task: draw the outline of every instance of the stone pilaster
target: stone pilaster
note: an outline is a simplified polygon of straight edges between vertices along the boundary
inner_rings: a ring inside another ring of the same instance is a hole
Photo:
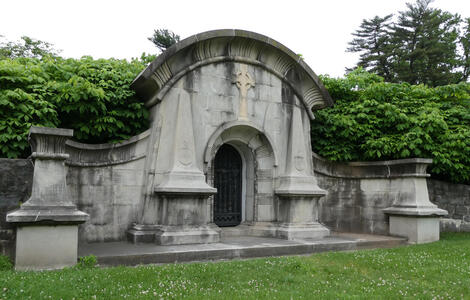
[[[447,216],[447,211],[439,208],[429,201],[429,197],[426,180],[429,176],[426,172],[427,166],[432,163],[432,159],[416,159],[413,172],[392,179],[392,189],[397,192],[397,196],[392,207],[387,208],[382,211],[389,216],[390,228],[390,234],[400,236],[407,237],[410,243],[424,243],[438,241],[440,232],[439,225],[440,216]]]
[[[89,217],[86,213],[79,211],[71,201],[67,192],[65,160],[69,157],[65,152],[65,141],[73,135],[73,130],[57,128],[31,127],[29,134],[29,139],[32,150],[31,156],[34,160],[34,173],[31,197],[18,209],[7,214],[7,222],[17,224],[15,269],[51,269],[74,265],[77,260],[78,234],[78,224],[85,222]]]
[[[169,159],[170,167],[163,180],[154,190],[155,196],[153,201],[158,201],[158,224],[152,225],[136,225],[129,231],[128,238],[134,242],[155,242],[161,245],[203,243],[219,242],[220,235],[218,227],[210,222],[210,217],[207,212],[207,207],[210,196],[216,193],[216,189],[207,184],[203,172],[198,168],[195,153],[192,117],[189,95],[182,91],[178,98],[177,111],[175,117],[176,121],[172,149]]]
[[[329,230],[325,227],[318,223],[318,199],[327,193],[318,187],[317,183],[307,159],[307,151],[303,134],[303,129],[300,109],[294,105],[290,127],[289,140],[286,161],[286,171],[284,175],[280,177],[280,187],[275,191],[278,196],[280,201],[279,210],[279,218],[280,226],[276,233],[278,237],[287,239],[308,238],[320,238],[329,234]]]

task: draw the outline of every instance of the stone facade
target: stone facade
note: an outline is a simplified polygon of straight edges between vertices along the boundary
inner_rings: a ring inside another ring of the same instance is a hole
[[[217,191],[212,188],[214,177],[213,162],[218,149],[225,143],[237,149],[243,161],[242,225],[259,227],[260,234],[267,234],[290,239],[304,235],[323,237],[329,231],[317,222],[317,200],[326,192],[318,188],[312,169],[310,143],[310,121],[313,117],[312,110],[332,105],[332,100],[314,73],[291,51],[263,36],[248,32],[232,30],[224,30],[200,34],[179,43],[160,56],[133,82],[132,86],[150,109],[152,122],[150,135],[152,139],[145,164],[152,167],[147,174],[146,192],[142,201],[143,213],[137,223],[129,232],[130,239],[135,242],[156,240],[158,244],[195,242],[194,236],[204,236],[204,242],[218,240],[217,226],[213,223],[214,195]],[[310,212],[301,216],[301,212]]]

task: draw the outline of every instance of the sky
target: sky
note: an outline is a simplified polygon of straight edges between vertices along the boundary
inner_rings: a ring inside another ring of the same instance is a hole
[[[0,5],[2,12],[0,20],[0,34],[9,40],[16,40],[25,35],[54,44],[56,49],[62,49],[61,56],[78,58],[88,54],[96,58],[126,58],[139,57],[143,53],[157,53],[157,49],[147,38],[152,35],[154,29],[167,28],[185,38],[201,32],[217,29],[242,29],[256,32],[274,39],[286,46],[296,53],[302,54],[306,63],[318,74],[328,74],[334,77],[344,76],[345,68],[354,66],[358,59],[358,54],[345,51],[353,37],[351,33],[358,29],[362,20],[406,10],[406,3],[413,0],[313,0],[309,1],[279,0],[234,0],[224,1],[200,0],[187,1],[167,0],[141,1],[75,0],[63,1],[41,0],[3,0]],[[463,17],[470,17],[470,0],[435,0],[431,6],[454,13],[458,13]]]

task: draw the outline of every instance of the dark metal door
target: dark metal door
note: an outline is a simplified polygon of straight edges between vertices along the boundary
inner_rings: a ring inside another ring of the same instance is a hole
[[[242,173],[242,160],[237,150],[233,147],[227,144],[223,144],[219,149],[215,157],[214,168],[214,184],[217,189],[217,193],[214,198],[214,222],[219,226],[235,226],[240,224],[241,220]]]

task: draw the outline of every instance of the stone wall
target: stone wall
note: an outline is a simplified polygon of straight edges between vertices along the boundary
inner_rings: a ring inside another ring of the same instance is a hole
[[[87,222],[79,226],[79,239],[83,242],[104,242],[125,240],[127,230],[138,220],[144,192],[146,163],[145,162],[149,130],[122,143],[93,145],[79,143],[72,141],[67,141],[67,151],[70,155],[68,162],[67,184],[73,203],[77,205],[78,209],[89,214],[90,218]]]
[[[7,212],[19,207],[19,204],[27,201],[31,192],[33,173],[33,165],[31,160],[27,159],[4,159],[0,158],[0,254],[10,255],[13,247],[14,233],[13,228],[10,224],[6,222],[6,216]]]
[[[321,188],[326,190],[328,194],[320,199],[319,221],[335,231],[382,234],[389,234],[389,225],[388,218],[381,210],[391,206],[397,195],[397,191],[392,189],[392,180],[390,177],[390,167],[386,162],[354,163],[342,164],[330,162],[314,154],[313,158],[315,174],[318,180],[318,184]],[[394,173],[399,174],[401,170],[397,168]]]
[[[441,220],[441,231],[460,232],[470,232],[470,185],[454,184],[442,181],[432,179],[428,179],[427,183],[430,199],[433,203],[437,204],[440,208],[447,210],[449,214],[446,218]]]
[[[393,202],[388,185],[388,180],[382,179],[366,179],[333,177],[324,175],[317,172],[316,175],[320,188],[327,190],[328,194],[320,199],[319,221],[334,231],[338,231],[364,233],[388,234],[389,225],[388,220],[382,209],[390,207]]]
[[[71,140],[67,141],[67,152],[70,156],[66,163],[67,169],[67,183],[69,195],[72,201],[80,210],[84,211],[90,215],[90,220],[79,226],[79,239],[83,242],[99,242],[124,240],[126,232],[139,217],[138,207],[142,207],[141,201],[143,197],[145,154],[149,132],[147,131],[122,143],[91,145],[78,143]],[[27,201],[31,193],[34,168],[32,160],[28,159],[0,159],[0,254],[11,255],[14,248],[14,227],[5,221],[7,212],[18,208],[20,204]]]
[[[320,200],[319,220],[327,226],[336,231],[382,234],[389,234],[389,218],[382,210],[397,204],[403,199],[408,198],[412,199],[420,193],[412,183],[427,178],[426,165],[432,161],[428,159],[409,159],[374,162],[355,162],[339,164],[328,161],[314,154],[313,158],[315,171],[319,186],[328,191],[327,195]],[[451,194],[442,194],[443,198]],[[424,183],[424,192],[427,187]],[[434,204],[441,204],[440,202]]]
[[[80,241],[91,242],[98,242],[117,241],[125,239],[126,230],[138,219],[138,206],[142,191],[143,171],[143,160],[113,166],[97,167],[69,167],[69,171],[67,177],[67,184],[72,197],[73,204],[76,204],[78,209],[89,214],[90,218],[87,222],[79,226],[79,237]]]
[[[144,135],[129,144],[112,146],[113,150],[102,145],[93,147],[101,149],[77,150],[86,146],[68,143],[72,159],[68,162],[69,168],[67,179],[73,201],[82,210],[90,214],[90,221],[80,226],[80,240],[88,242],[117,241],[125,239],[125,232],[139,217],[138,207],[143,196],[144,170],[145,157],[140,154],[145,150],[145,145],[136,146],[138,139],[143,143],[147,135]],[[315,171],[319,186],[329,192],[320,202],[320,221],[333,230],[382,234],[388,234],[388,218],[380,211],[392,205],[395,196],[393,172],[406,172],[403,166],[395,165],[394,169],[381,162],[354,164],[336,164],[314,157]],[[0,254],[9,254],[13,246],[13,231],[11,225],[5,222],[6,212],[14,209],[27,200],[30,194],[33,174],[33,165],[30,159],[0,159]],[[454,184],[437,180],[427,179],[430,201],[449,212],[449,216],[441,221],[441,231],[470,231],[470,186]],[[103,157],[93,164],[85,162],[92,157]],[[76,146],[74,150],[70,148],[72,144]]]

